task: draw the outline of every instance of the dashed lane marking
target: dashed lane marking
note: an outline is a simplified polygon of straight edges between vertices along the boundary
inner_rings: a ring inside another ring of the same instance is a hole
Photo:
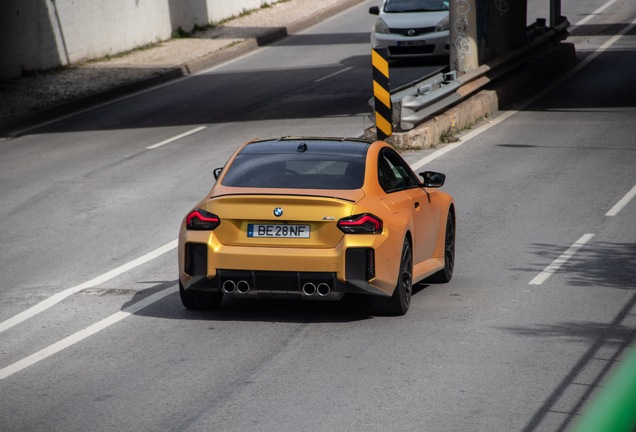
[[[0,370],[0,380],[4,379],[45,359],[103,330],[171,294],[177,291],[174,286],[156,293],[139,302],[132,305],[78,332],[39,351]]]
[[[353,67],[347,67],[343,69],[318,79],[313,82],[318,83],[323,81],[341,74],[348,71],[349,70],[353,69]]]
[[[605,4],[575,24],[575,26],[583,25],[591,20],[617,1],[619,0],[610,0]]]
[[[624,197],[607,212],[605,216],[616,216],[636,195],[636,186],[634,186]]]
[[[201,126],[176,136],[147,147],[150,150],[155,149],[188,136],[199,132],[207,128],[205,127],[207,126]]]
[[[175,240],[143,256],[99,276],[85,283],[67,289],[52,296],[32,307],[5,321],[0,324],[0,333],[48,309],[71,295],[84,289],[93,287],[114,278],[119,275],[150,261],[176,248],[179,240]]]
[[[540,285],[545,282],[548,278],[562,267],[566,263],[586,244],[596,235],[592,234],[585,234],[567,250],[555,260],[542,272],[529,282],[530,285]]]

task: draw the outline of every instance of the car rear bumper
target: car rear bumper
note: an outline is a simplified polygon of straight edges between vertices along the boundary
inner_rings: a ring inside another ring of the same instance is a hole
[[[217,292],[238,296],[252,296],[266,298],[280,298],[301,297],[308,300],[337,300],[345,293],[355,293],[386,296],[391,294],[395,286],[397,274],[390,263],[399,263],[399,252],[393,252],[386,235],[367,235],[347,236],[334,248],[322,249],[306,248],[243,247],[222,245],[212,233],[186,231],[179,245],[180,280],[184,289]],[[316,292],[311,294],[303,289],[308,282],[316,287]],[[377,250],[382,250],[382,256],[389,260],[376,260]],[[317,288],[321,283],[329,287],[327,295],[323,295],[328,290],[323,286],[322,294]],[[242,289],[238,289],[239,282],[246,282],[241,284]],[[371,255],[374,262],[369,262]]]

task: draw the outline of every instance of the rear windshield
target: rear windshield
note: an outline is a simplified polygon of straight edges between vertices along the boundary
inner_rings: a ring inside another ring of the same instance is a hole
[[[389,13],[394,12],[415,12],[438,11],[447,11],[449,8],[449,0],[387,0],[385,6],[384,11]]]
[[[314,189],[326,189],[339,190],[358,189],[363,186],[365,170],[365,159],[360,157],[298,153],[293,154],[238,154],[228,169],[222,181],[223,186],[236,187],[267,188]]]

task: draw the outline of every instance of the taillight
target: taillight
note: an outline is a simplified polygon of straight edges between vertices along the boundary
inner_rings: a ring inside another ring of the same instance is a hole
[[[220,225],[220,221],[219,217],[213,214],[201,209],[196,209],[189,214],[186,219],[186,223],[187,229],[198,230],[213,230]]]
[[[383,220],[372,214],[366,213],[340,219],[337,224],[338,228],[343,232],[347,234],[378,234],[382,233],[383,227]]]

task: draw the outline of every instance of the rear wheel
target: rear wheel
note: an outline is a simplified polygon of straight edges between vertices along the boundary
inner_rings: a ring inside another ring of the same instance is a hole
[[[188,291],[185,290],[179,281],[179,290],[182,303],[187,309],[210,310],[218,308],[222,300],[223,296],[223,292],[208,292],[192,290]]]
[[[427,282],[442,283],[446,283],[450,281],[452,277],[454,268],[455,246],[455,223],[453,214],[450,210],[447,217],[447,221],[445,237],[445,247],[444,254],[445,264],[444,268],[431,276],[427,280]]]
[[[390,315],[395,316],[404,315],[408,310],[410,305],[412,293],[412,253],[410,243],[406,239],[403,248],[399,274],[396,287],[391,297],[370,297],[372,306],[375,312],[382,315]]]

